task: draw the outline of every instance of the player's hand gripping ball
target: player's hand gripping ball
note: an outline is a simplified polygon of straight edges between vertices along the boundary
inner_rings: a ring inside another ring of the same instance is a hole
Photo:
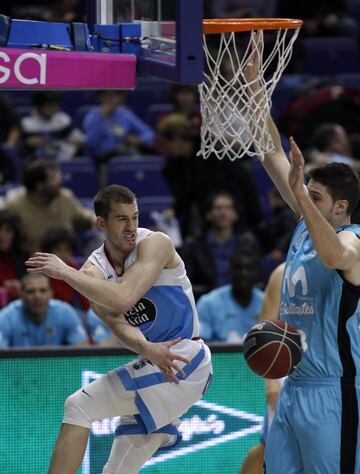
[[[301,360],[302,354],[306,349],[305,334],[297,330],[286,322],[278,320],[272,321],[261,321],[254,325],[247,334],[243,346],[243,350],[244,356],[249,367],[257,374],[263,377],[271,379],[277,379],[288,375],[298,366]]]

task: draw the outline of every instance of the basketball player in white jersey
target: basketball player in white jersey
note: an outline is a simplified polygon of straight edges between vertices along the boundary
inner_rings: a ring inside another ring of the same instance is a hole
[[[135,195],[127,188],[117,185],[110,185],[99,192],[95,197],[94,206],[98,226],[105,233],[105,243],[91,254],[80,271],[73,269],[52,254],[38,253],[27,262],[29,272],[43,273],[54,278],[62,279],[89,299],[94,310],[127,347],[141,355],[135,361],[112,371],[72,395],[66,400],[63,422],[50,465],[49,474],[75,474],[80,466],[85,450],[92,422],[109,417],[120,416],[111,453],[103,471],[107,474],[132,474],[137,472],[158,448],[172,446],[181,439],[177,427],[179,423],[178,418],[202,397],[210,382],[212,372],[210,351],[199,337],[199,324],[193,294],[183,263],[169,238],[163,234],[138,227],[138,208]]]

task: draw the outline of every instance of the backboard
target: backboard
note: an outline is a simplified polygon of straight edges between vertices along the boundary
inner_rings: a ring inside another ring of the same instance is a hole
[[[50,22],[10,19],[0,13],[0,88],[13,89],[135,89],[137,75],[149,75],[176,82],[198,84],[202,82],[203,66],[202,35],[202,0],[87,0],[87,14],[84,22],[70,23]]]
[[[139,24],[141,29],[141,49],[137,56],[138,63],[137,70],[139,74],[150,74],[154,76],[179,82],[198,83],[202,82],[203,59],[202,38],[203,0],[96,0],[96,22],[101,25],[105,22],[114,24],[123,23],[132,23]]]

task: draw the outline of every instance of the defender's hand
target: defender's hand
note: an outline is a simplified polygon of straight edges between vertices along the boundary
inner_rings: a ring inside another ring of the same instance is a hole
[[[307,195],[306,188],[304,184],[304,170],[305,162],[302,153],[296,143],[292,136],[290,138],[290,142],[291,150],[289,155],[290,159],[291,168],[289,174],[289,184],[296,198],[297,197]]]

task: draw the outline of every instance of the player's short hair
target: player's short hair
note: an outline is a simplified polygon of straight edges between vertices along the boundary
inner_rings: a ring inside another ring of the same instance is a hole
[[[111,203],[114,202],[126,204],[131,204],[136,201],[136,197],[134,193],[128,188],[124,186],[114,184],[105,187],[97,193],[94,199],[94,209],[95,215],[106,219],[111,210]]]
[[[360,198],[360,180],[358,175],[354,169],[347,164],[339,163],[331,163],[327,165],[314,168],[308,172],[308,176],[315,181],[325,186],[330,195],[334,201],[340,200],[344,200],[348,201],[348,205],[347,214],[350,215],[354,212],[358,205]]]

